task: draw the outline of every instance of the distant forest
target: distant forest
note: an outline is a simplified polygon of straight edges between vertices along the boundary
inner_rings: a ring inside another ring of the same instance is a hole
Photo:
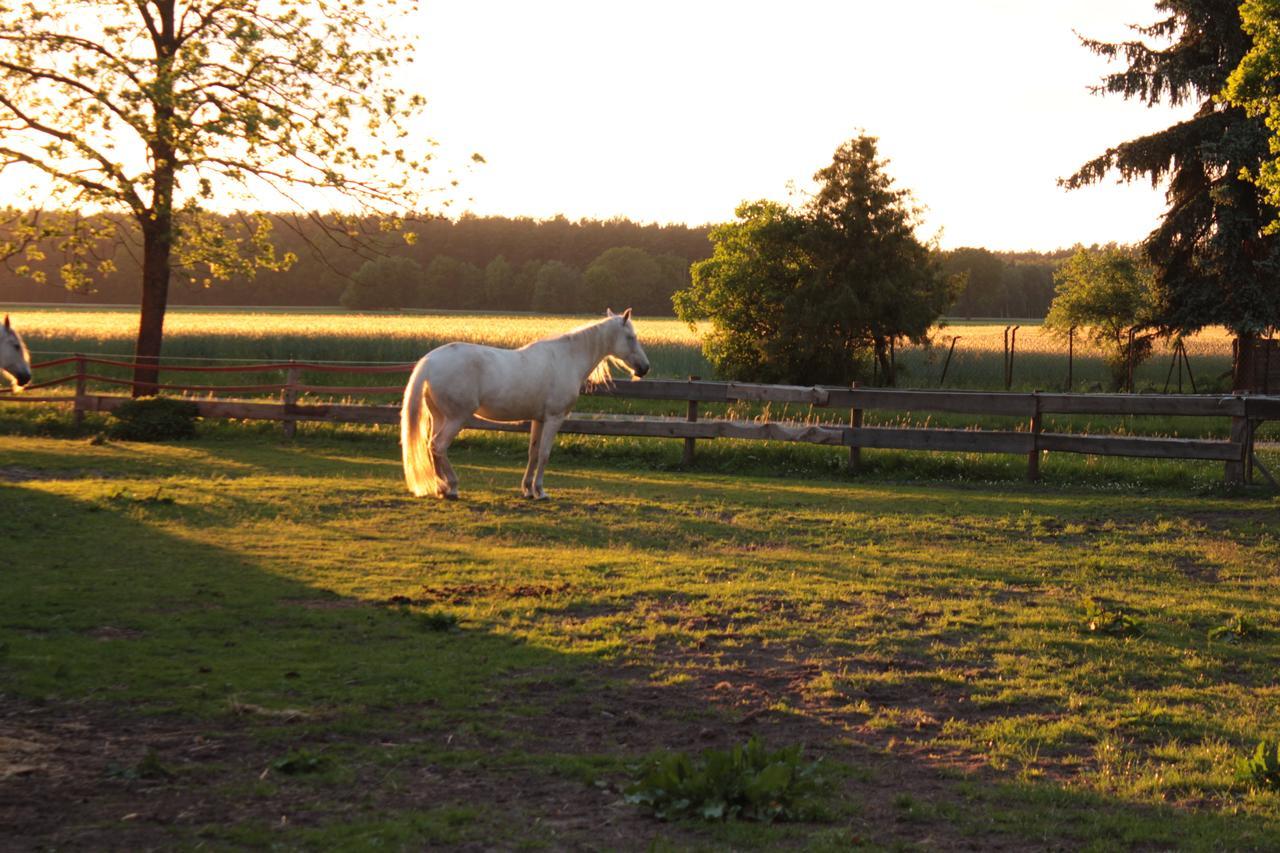
[[[563,217],[544,219],[464,216],[457,220],[433,219],[411,225],[418,238],[411,244],[397,240],[385,246],[380,259],[339,247],[316,251],[330,240],[310,221],[277,219],[273,240],[280,253],[292,252],[299,258],[288,270],[208,282],[201,271],[175,272],[169,302],[184,305],[287,306],[345,306],[352,309],[442,309],[587,313],[630,307],[642,315],[672,315],[671,294],[688,286],[690,264],[711,255],[710,226],[640,224],[624,219],[570,221]],[[1044,317],[1054,294],[1053,272],[1072,251],[1012,253],[963,248],[938,253],[945,272],[963,277],[960,295],[948,314],[960,317]],[[64,260],[52,242],[37,262],[14,256],[0,266],[0,302],[100,303],[136,304],[140,274],[138,258],[124,245],[105,252],[115,262],[115,272],[94,277],[91,290],[71,293],[60,286],[57,269]],[[23,263],[46,273],[47,284],[14,272]]]

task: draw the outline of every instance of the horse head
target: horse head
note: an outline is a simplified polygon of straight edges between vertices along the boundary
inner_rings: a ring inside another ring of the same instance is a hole
[[[616,321],[617,328],[609,355],[621,362],[635,377],[643,377],[649,372],[650,362],[638,340],[631,318],[631,309],[627,308],[622,314],[615,314],[608,309],[608,317]]]
[[[11,326],[9,316],[5,315],[3,329],[0,329],[0,374],[6,374],[12,378],[15,388],[19,388],[28,384],[31,379],[31,372],[28,351],[20,336]]]

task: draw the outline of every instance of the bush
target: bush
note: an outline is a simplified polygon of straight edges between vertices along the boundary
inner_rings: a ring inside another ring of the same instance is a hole
[[[113,420],[106,433],[113,439],[132,441],[163,441],[195,437],[198,407],[192,401],[155,397],[131,400],[118,407],[112,412]]]
[[[639,778],[625,793],[628,802],[646,807],[661,819],[695,817],[707,820],[746,819],[763,821],[812,819],[820,814],[815,799],[820,789],[818,777],[820,762],[802,762],[802,748],[794,745],[771,752],[754,736],[748,743],[730,750],[705,750],[696,762],[683,753],[666,753],[653,757],[639,769]]]

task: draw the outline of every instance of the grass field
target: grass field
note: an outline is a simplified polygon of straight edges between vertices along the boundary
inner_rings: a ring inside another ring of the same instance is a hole
[[[1280,560],[1280,499],[1180,480],[1167,488],[1139,478],[1076,476],[1060,487],[1022,485],[989,461],[963,481],[911,476],[885,461],[856,481],[781,454],[708,451],[692,471],[677,470],[678,445],[569,441],[556,452],[546,481],[554,500],[533,505],[516,497],[523,453],[516,439],[471,435],[455,451],[465,499],[450,503],[411,499],[402,486],[391,433],[304,429],[288,444],[266,431],[220,427],[195,442],[148,445],[0,434],[0,515],[6,530],[0,603],[0,827],[20,848],[547,849],[1274,849],[1280,845],[1280,793],[1236,780],[1236,763],[1261,739],[1278,737],[1275,664],[1280,648],[1274,597]],[[636,762],[654,751],[729,747],[757,734],[771,745],[800,744],[827,765],[820,819],[782,824],[658,821],[623,799]],[[797,460],[804,477],[767,476]]]

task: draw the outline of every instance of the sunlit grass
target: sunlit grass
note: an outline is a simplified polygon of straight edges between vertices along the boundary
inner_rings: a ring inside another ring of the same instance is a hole
[[[651,750],[730,746],[757,732],[772,744],[796,742],[846,771],[832,783],[830,821],[782,826],[638,824],[663,849],[850,849],[850,834],[874,849],[906,848],[923,836],[927,849],[1277,849],[1280,798],[1235,779],[1236,761],[1274,731],[1274,665],[1280,634],[1272,603],[1280,518],[1273,495],[1089,481],[1029,488],[1006,479],[910,482],[886,465],[856,479],[765,452],[748,464],[709,443],[693,470],[677,468],[678,447],[628,439],[572,439],[556,448],[553,500],[536,506],[515,497],[524,456],[518,438],[468,434],[455,451],[465,498],[453,503],[414,501],[403,489],[391,430],[363,438],[304,428],[294,443],[228,429],[191,442],[147,446],[0,435],[1,492],[10,506],[6,594],[0,597],[0,676],[24,727],[66,710],[124,731],[198,722],[203,743],[244,744],[245,759],[187,760],[190,737],[162,742],[157,760],[175,774],[134,787],[106,779],[95,790],[120,816],[183,798],[224,805],[218,822],[141,822],[150,845],[344,849],[362,814],[407,827],[402,847],[506,847],[515,834],[556,850],[601,831],[599,821],[541,830],[539,819],[598,790],[599,812],[618,822],[632,814],[614,803],[632,765]],[[433,784],[431,808],[473,809],[458,838],[413,817],[413,791]],[[1092,600],[1134,615],[1138,629],[1118,633],[1089,627]],[[262,772],[284,757],[324,756],[326,769],[309,776]],[[1213,630],[1243,613],[1257,629],[1238,642],[1214,638]],[[96,831],[74,807],[65,824],[79,834]],[[279,821],[306,803],[308,820]],[[844,845],[822,845],[838,829]]]

